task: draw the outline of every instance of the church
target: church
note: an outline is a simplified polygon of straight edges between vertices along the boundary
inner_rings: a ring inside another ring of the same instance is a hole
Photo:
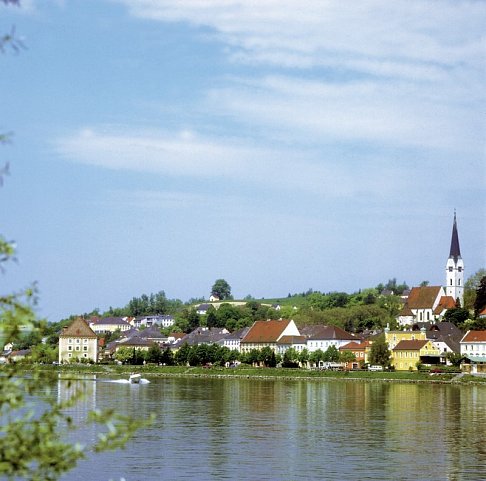
[[[446,267],[445,286],[434,286],[416,287],[412,288],[408,297],[398,317],[399,324],[403,326],[409,326],[419,322],[423,322],[440,320],[448,309],[463,305],[464,291],[464,263],[461,256],[456,215],[454,211],[454,216],[449,257],[447,258]]]

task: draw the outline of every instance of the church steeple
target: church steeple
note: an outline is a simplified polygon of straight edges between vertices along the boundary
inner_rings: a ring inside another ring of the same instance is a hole
[[[452,258],[456,259],[461,257],[459,241],[457,227],[456,213],[454,210],[454,217],[452,233],[450,250],[450,254],[449,257]]]
[[[461,306],[463,305],[464,281],[464,264],[461,256],[457,225],[456,213],[454,210],[454,216],[451,241],[449,257],[446,264],[446,295],[453,297],[454,300],[459,300]]]

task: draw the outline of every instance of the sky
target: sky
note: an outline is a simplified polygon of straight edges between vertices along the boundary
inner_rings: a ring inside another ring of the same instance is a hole
[[[53,321],[85,312],[125,306],[132,297],[164,290],[168,298],[208,297],[215,279],[226,278],[235,297],[272,298],[311,290],[352,292],[394,279],[414,286],[427,279],[431,285],[443,285],[455,209],[466,278],[486,266],[485,43],[486,1],[368,0],[358,1],[326,0],[23,0],[20,7],[0,5],[0,32],[14,32],[25,47],[17,53],[7,48],[0,58],[0,132],[11,133],[11,142],[0,147],[0,165],[9,162],[10,172],[0,189],[0,223],[2,236],[17,243],[17,259],[0,276],[1,293],[16,291],[36,280],[39,290],[38,315]]]

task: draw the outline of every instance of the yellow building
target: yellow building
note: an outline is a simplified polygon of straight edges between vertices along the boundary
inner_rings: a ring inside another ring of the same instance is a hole
[[[440,352],[433,344],[430,340],[423,339],[425,340],[401,340],[391,351],[392,353],[391,362],[395,369],[400,371],[417,370],[417,364],[437,364],[440,360]]]
[[[404,340],[426,340],[426,330],[419,330],[411,331],[413,330],[401,331],[390,331],[389,329],[385,329],[385,339],[388,344],[390,350],[393,350],[398,343]]]

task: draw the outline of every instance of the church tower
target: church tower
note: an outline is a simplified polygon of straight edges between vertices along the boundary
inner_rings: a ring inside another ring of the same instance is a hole
[[[456,213],[454,210],[454,217],[451,242],[449,258],[448,258],[446,266],[446,295],[451,297],[455,300],[459,299],[462,308],[463,304],[464,284],[464,263],[461,257],[456,218]]]

